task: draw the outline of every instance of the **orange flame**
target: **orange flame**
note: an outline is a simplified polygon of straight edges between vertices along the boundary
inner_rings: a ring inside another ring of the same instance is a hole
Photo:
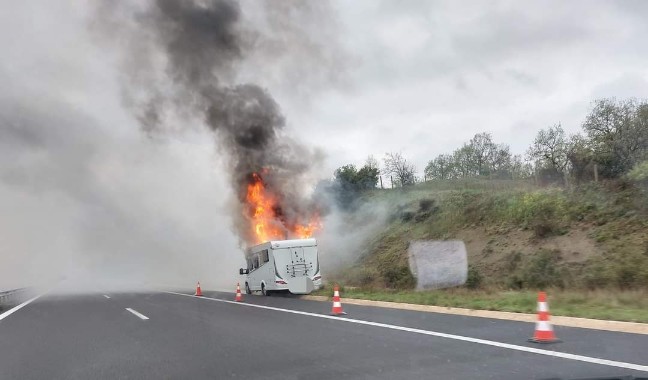
[[[318,214],[314,214],[311,221],[304,225],[299,225],[299,224],[295,226],[293,231],[296,236],[301,239],[312,237],[316,231],[320,230],[322,226]]]
[[[272,240],[282,240],[293,237],[300,238],[307,238],[312,237],[315,232],[321,228],[321,224],[319,220],[319,216],[315,213],[310,221],[305,224],[286,225],[276,214],[278,203],[278,198],[266,188],[261,176],[257,173],[252,173],[252,183],[248,184],[247,190],[246,201],[249,207],[249,216],[251,224],[251,235],[254,239],[256,244]]]

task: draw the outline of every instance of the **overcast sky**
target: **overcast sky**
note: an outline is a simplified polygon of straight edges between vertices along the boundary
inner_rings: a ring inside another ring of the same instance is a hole
[[[601,97],[648,97],[648,51],[645,38],[648,34],[648,2],[547,1],[445,2],[419,1],[393,2],[355,1],[337,3],[338,16],[344,35],[342,42],[351,56],[346,79],[350,83],[348,91],[331,91],[317,97],[312,108],[303,112],[286,99],[287,113],[294,122],[312,125],[300,135],[326,144],[333,166],[349,161],[359,162],[369,153],[380,156],[387,151],[401,151],[415,162],[420,171],[434,155],[452,151],[480,131],[491,132],[496,141],[510,144],[514,153],[523,153],[538,130],[559,122],[570,132],[577,132],[592,100]]]
[[[329,177],[335,168],[347,163],[361,164],[370,153],[380,159],[387,151],[399,151],[414,162],[419,172],[434,155],[451,152],[479,131],[491,132],[496,142],[510,144],[514,153],[523,153],[539,129],[560,122],[570,134],[578,131],[592,100],[602,97],[648,97],[648,2],[639,1],[488,1],[384,1],[338,1],[293,14],[289,6],[259,8],[259,2],[247,0],[241,4],[247,25],[262,35],[273,35],[273,25],[259,22],[260,14],[286,12],[293,17],[292,33],[276,34],[241,64],[233,81],[254,82],[270,90],[287,118],[287,133],[324,153],[325,160],[314,176]],[[28,282],[20,277],[35,271],[29,261],[38,262],[43,269],[77,267],[81,256],[90,267],[110,266],[123,274],[122,258],[145,251],[135,264],[156,273],[160,257],[189,272],[198,269],[185,264],[200,256],[212,259],[217,245],[219,258],[227,257],[227,272],[238,264],[237,239],[231,234],[225,199],[231,195],[212,136],[198,126],[191,131],[153,141],[142,134],[135,118],[123,105],[119,53],[97,38],[95,1],[16,1],[0,10],[0,211],[0,253],[4,282]]]

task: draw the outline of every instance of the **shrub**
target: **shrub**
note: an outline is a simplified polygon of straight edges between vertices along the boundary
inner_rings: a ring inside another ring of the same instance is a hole
[[[524,285],[524,281],[517,275],[512,275],[507,278],[506,285],[508,286],[506,287],[517,290],[522,289]]]
[[[400,217],[402,222],[408,222],[412,220],[414,216],[414,213],[410,211],[403,211],[402,213],[401,211]]]
[[[648,160],[635,165],[633,169],[628,172],[627,177],[630,180],[642,183],[648,183]]]
[[[423,199],[419,201],[419,212],[425,212],[430,210],[434,207],[435,201],[432,199]]]
[[[557,251],[541,250],[531,258],[520,273],[520,279],[522,280],[524,287],[537,289],[538,288],[544,288],[554,286],[561,287],[564,285],[561,274],[557,268],[557,264],[559,252]]]
[[[507,268],[509,272],[511,272],[515,271],[518,267],[522,259],[522,252],[518,251],[513,251],[508,255],[507,259],[508,263]]]
[[[390,288],[401,289],[410,289],[414,287],[416,282],[414,277],[411,272],[408,266],[400,265],[402,266],[395,265],[386,267],[382,270],[382,274],[386,282],[386,287]]]
[[[470,289],[476,289],[481,287],[483,278],[479,271],[474,266],[470,266],[469,265],[467,274],[466,287]]]
[[[533,230],[536,237],[543,238],[553,234],[560,233],[563,229],[563,225],[565,221],[568,207],[566,199],[563,194],[556,191],[539,191],[537,192],[527,193],[514,196],[509,203],[509,214],[511,221]]]
[[[360,266],[356,266],[348,269],[344,274],[344,278],[351,284],[362,287],[368,286],[373,284],[376,277],[376,272],[369,268]]]
[[[554,225],[549,221],[547,220],[540,220],[533,224],[533,229],[535,237],[539,238],[543,238],[551,235],[552,233],[555,229]]]

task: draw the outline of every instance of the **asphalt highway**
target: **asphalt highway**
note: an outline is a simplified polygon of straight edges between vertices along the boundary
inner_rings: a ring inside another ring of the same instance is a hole
[[[208,292],[201,298],[189,296],[190,291],[166,292],[153,291],[146,293],[101,293],[80,295],[46,294],[8,315],[0,314],[0,379],[218,379],[222,378],[263,379],[330,379],[334,378],[385,379],[573,379],[624,376],[648,377],[648,335],[642,335],[555,326],[556,334],[564,343],[539,345],[525,341],[533,334],[534,325],[529,323],[343,304],[348,316],[330,317],[330,303],[304,300],[293,297],[244,296],[244,303],[233,303],[233,293]]]

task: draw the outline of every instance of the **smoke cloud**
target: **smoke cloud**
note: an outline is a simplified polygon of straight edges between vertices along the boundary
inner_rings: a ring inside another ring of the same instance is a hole
[[[147,36],[129,47],[125,64],[127,70],[126,97],[143,128],[149,134],[164,133],[186,124],[190,130],[192,121],[205,124],[214,132],[219,149],[224,155],[232,187],[236,200],[232,211],[235,229],[243,244],[251,244],[257,241],[251,219],[253,212],[247,200],[248,186],[260,177],[267,192],[277,201],[273,208],[275,223],[284,229],[287,237],[295,225],[310,219],[312,208],[304,196],[304,177],[322,155],[290,138],[285,130],[286,122],[279,106],[266,90],[255,84],[236,82],[238,69],[259,44],[259,32],[251,29],[241,19],[241,10],[238,3],[226,0],[188,1],[157,0],[135,13],[134,24],[130,26],[130,39]],[[144,71],[141,65],[147,65],[148,80],[130,80]],[[137,56],[143,52],[149,57],[157,53],[160,62],[152,63],[149,58]],[[189,121],[182,122],[185,116]]]
[[[0,289],[51,284],[65,279],[73,291],[98,291],[108,288],[136,289],[148,286],[167,285],[189,287],[199,279],[208,287],[231,286],[235,278],[233,268],[237,266],[236,240],[225,227],[229,221],[228,212],[213,194],[228,192],[211,168],[220,163],[213,155],[211,146],[198,143],[200,135],[184,141],[153,142],[138,134],[115,135],[106,125],[75,109],[68,103],[46,98],[41,94],[14,94],[10,97],[0,97],[0,203],[3,212],[0,227],[4,232],[0,238]]]
[[[206,288],[231,287],[242,259],[239,246],[247,237],[242,191],[252,172],[270,168],[273,174],[262,179],[282,197],[282,222],[286,222],[311,209],[304,197],[323,158],[322,153],[292,140],[289,135],[291,128],[265,87],[295,82],[293,75],[298,72],[300,92],[336,80],[339,65],[315,66],[319,59],[328,64],[334,56],[322,49],[320,36],[313,39],[300,26],[303,20],[316,20],[308,26],[329,30],[313,12],[328,12],[326,6],[297,6],[289,15],[245,2],[241,5],[249,16],[234,2],[121,2],[46,4],[26,1],[0,14],[0,26],[13,32],[0,35],[4,55],[0,64],[0,203],[3,216],[0,220],[0,289],[49,283],[65,278],[79,291],[100,290],[112,285],[131,289],[160,284],[189,287],[199,280]],[[258,29],[253,20],[265,20]],[[230,232],[233,216],[236,235]],[[268,65],[255,70],[265,60]]]

